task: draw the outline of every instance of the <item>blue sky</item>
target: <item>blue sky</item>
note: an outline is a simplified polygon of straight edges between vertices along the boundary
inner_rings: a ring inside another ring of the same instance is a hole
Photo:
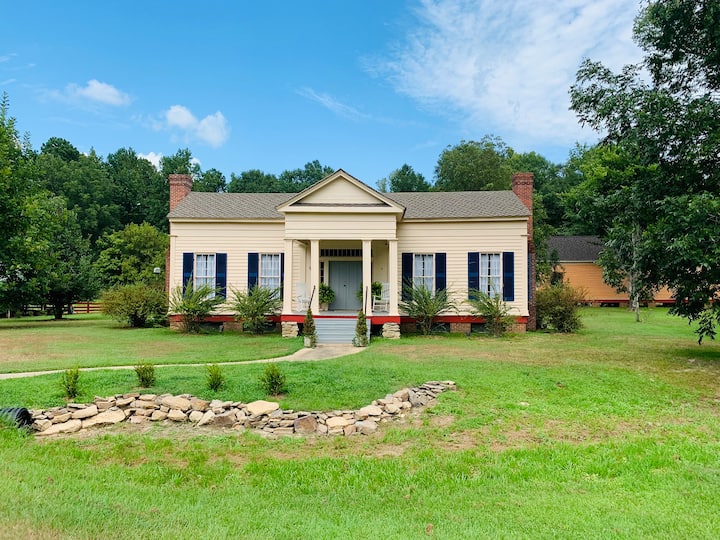
[[[498,0],[214,1],[133,1],[117,2],[36,0],[6,4],[0,46],[0,91],[9,94],[11,114],[37,150],[49,137],[64,137],[84,153],[94,148],[102,157],[128,146],[152,161],[188,147],[203,169],[217,168],[227,176],[253,168],[276,174],[316,159],[334,169],[342,168],[371,186],[406,162],[432,182],[436,159],[447,146],[493,134],[519,152],[535,151],[555,162],[563,162],[576,141],[594,142],[598,136],[580,127],[569,107],[568,91],[582,58],[591,57],[615,69],[642,57],[631,38],[632,22],[639,9],[638,0]]]

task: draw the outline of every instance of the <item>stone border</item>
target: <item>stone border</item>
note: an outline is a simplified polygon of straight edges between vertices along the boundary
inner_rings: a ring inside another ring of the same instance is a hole
[[[410,409],[428,406],[441,392],[457,389],[454,381],[430,381],[417,387],[403,389],[379,399],[358,410],[340,410],[321,412],[281,410],[278,403],[261,400],[248,403],[215,400],[209,401],[187,394],[175,396],[168,394],[159,395],[134,393],[120,394],[106,398],[96,397],[91,404],[70,403],[64,407],[56,407],[45,410],[32,410],[33,428],[39,436],[44,436],[75,432],[95,426],[112,425],[125,421],[135,424],[151,422],[163,422],[192,423],[195,427],[206,426],[237,429],[251,429],[269,437],[316,434],[321,435],[346,435],[374,433],[380,423],[403,417]]]

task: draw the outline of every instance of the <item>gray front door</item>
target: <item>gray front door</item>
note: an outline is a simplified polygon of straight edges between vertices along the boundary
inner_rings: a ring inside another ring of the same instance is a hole
[[[335,293],[335,301],[328,307],[332,310],[339,311],[359,311],[361,308],[361,302],[357,297],[357,292],[361,289],[362,283],[362,261],[329,261],[329,284]]]

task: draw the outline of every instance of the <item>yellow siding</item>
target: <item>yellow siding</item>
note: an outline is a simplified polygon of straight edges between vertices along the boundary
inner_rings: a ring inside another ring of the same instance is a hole
[[[568,283],[573,287],[582,289],[586,301],[591,302],[628,302],[628,293],[619,293],[612,287],[604,282],[602,276],[602,268],[595,263],[585,262],[574,263],[570,262],[563,262],[561,266],[563,273],[563,280]],[[654,295],[654,300],[659,302],[672,300],[672,294],[667,288],[663,288]]]
[[[398,228],[398,268],[401,268],[402,252],[423,253],[445,252],[447,257],[447,286],[449,290],[456,292],[455,299],[460,303],[467,299],[468,275],[467,260],[468,252],[500,253],[510,251],[514,252],[515,301],[509,303],[513,314],[524,316],[528,315],[527,298],[528,294],[527,255],[527,227],[525,219],[516,221],[439,223],[401,223]],[[468,314],[468,305],[461,305],[461,313]]]
[[[350,240],[375,239],[391,239],[395,237],[396,225],[395,215],[385,214],[323,214],[299,213],[286,215],[285,238],[306,239]]]
[[[302,199],[302,204],[357,204],[361,203],[368,204],[373,204],[378,203],[378,199],[373,195],[359,188],[344,178],[339,178],[334,181],[323,186],[323,188],[308,195]]]

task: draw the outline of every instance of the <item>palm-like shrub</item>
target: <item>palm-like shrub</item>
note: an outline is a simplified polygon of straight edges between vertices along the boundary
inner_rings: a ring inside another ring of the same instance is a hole
[[[513,317],[509,315],[510,309],[506,302],[504,302],[499,294],[491,295],[479,290],[471,290],[469,296],[468,304],[472,307],[472,313],[483,318],[487,329],[490,334],[495,337],[500,337],[510,328],[514,321]]]
[[[432,329],[433,324],[436,318],[443,312],[457,312],[457,306],[451,297],[451,293],[446,289],[434,291],[422,285],[406,284],[404,288],[404,295],[405,299],[400,302],[400,307],[409,316],[415,319],[421,331],[425,335],[429,335]]]
[[[242,320],[244,326],[258,334],[262,333],[269,316],[276,313],[282,307],[282,301],[279,295],[279,289],[272,289],[254,286],[246,292],[233,290],[235,298],[232,307],[236,314],[236,319]]]
[[[118,321],[125,322],[134,328],[141,328],[146,326],[149,320],[160,320],[166,318],[168,306],[168,298],[162,289],[145,284],[139,283],[116,287],[104,292],[101,298],[103,312]]]
[[[170,299],[170,304],[171,312],[180,315],[180,331],[187,333],[195,333],[199,332],[201,323],[212,311],[217,306],[221,304],[225,301],[224,297],[217,294],[215,289],[209,286],[205,285],[195,288],[189,283],[185,290],[180,286],[173,288]]]

